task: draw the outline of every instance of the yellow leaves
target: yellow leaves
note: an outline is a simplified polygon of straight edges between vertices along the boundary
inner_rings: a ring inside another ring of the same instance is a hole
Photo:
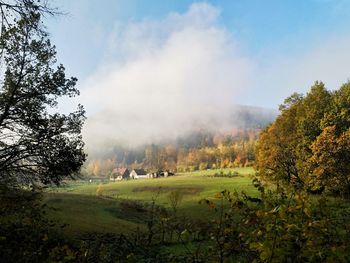
[[[257,217],[261,217],[265,215],[265,212],[261,210],[257,210],[256,213]]]
[[[215,194],[214,198],[219,199],[221,199],[223,197],[221,192],[219,192]]]
[[[42,239],[43,241],[47,241],[49,239],[47,234],[46,233]]]
[[[99,184],[96,191],[96,195],[98,196],[102,196],[104,191],[103,185],[101,184]]]
[[[256,237],[259,237],[263,235],[263,232],[260,230],[259,230],[256,235],[258,236]]]
[[[280,206],[277,206],[272,210],[269,212],[274,214],[278,212],[280,208]]]
[[[160,219],[160,220],[163,224],[168,222],[170,219],[170,217],[168,217],[162,216]]]
[[[279,215],[282,220],[285,219],[286,219],[287,216],[286,209],[281,209],[279,213]]]
[[[304,206],[300,205],[298,205],[294,207],[295,210],[299,210]]]
[[[303,210],[304,213],[309,217],[311,217],[311,210],[307,207],[306,206]]]
[[[270,255],[269,251],[265,250],[260,254],[260,259],[264,261],[266,261],[270,256]]]
[[[289,231],[292,230],[298,229],[298,226],[295,224],[286,224],[285,226]]]
[[[263,249],[263,244],[260,242],[252,242],[254,243],[250,243],[249,247],[251,248],[249,249],[260,250],[262,247]]]

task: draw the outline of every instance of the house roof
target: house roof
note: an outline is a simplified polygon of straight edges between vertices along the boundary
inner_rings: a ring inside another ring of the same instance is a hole
[[[134,169],[135,173],[139,175],[145,175],[148,173],[143,169]]]
[[[116,167],[113,171],[115,174],[120,175],[124,175],[127,171],[128,173],[128,169],[127,168],[119,167],[117,169]]]

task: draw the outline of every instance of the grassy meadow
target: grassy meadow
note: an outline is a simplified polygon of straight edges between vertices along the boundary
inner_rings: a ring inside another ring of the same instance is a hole
[[[206,198],[213,199],[216,193],[226,189],[230,191],[244,191],[252,195],[258,194],[251,182],[251,177],[254,173],[253,167],[242,168],[209,170],[178,174],[174,176],[165,178],[132,180],[106,183],[92,183],[79,181],[68,183],[58,188],[52,188],[45,194],[44,201],[48,206],[48,216],[67,226],[63,229],[67,234],[76,235],[94,232],[105,233],[109,232],[118,233],[127,233],[145,226],[146,211],[144,207],[151,204],[153,199],[158,206],[167,208],[171,207],[169,195],[173,192],[181,192],[181,199],[178,206],[178,213],[187,217],[198,219],[212,216],[213,211],[200,201]],[[239,175],[231,178],[225,177],[213,177],[212,175],[221,171],[225,173],[237,171]]]

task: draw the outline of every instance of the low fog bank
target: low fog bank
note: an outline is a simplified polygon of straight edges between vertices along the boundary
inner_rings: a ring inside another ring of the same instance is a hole
[[[235,130],[254,129],[260,129],[273,122],[279,112],[276,110],[249,106],[235,105],[230,108],[227,113],[224,114],[227,118],[218,117],[205,113],[199,118],[187,118],[183,120],[172,120],[167,118],[161,114],[142,120],[136,113],[132,116],[109,114],[105,112],[102,114],[98,114],[93,118],[88,119],[85,129],[85,139],[87,143],[87,151],[90,158],[110,157],[112,153],[129,149],[133,149],[142,148],[147,145],[154,144],[163,145],[170,144],[179,145],[184,142],[188,145],[195,145],[199,137],[208,134],[232,134]],[[98,125],[99,129],[95,129]]]
[[[252,106],[240,105],[236,105],[231,108],[230,118],[228,124],[229,128],[253,129],[259,129],[263,128],[275,120],[275,119],[279,113],[279,111],[275,109],[271,109],[267,108]]]

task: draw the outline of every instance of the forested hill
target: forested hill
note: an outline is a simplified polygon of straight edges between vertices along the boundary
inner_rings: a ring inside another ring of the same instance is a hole
[[[174,171],[190,171],[199,169],[216,168],[237,167],[251,165],[255,158],[254,152],[255,144],[259,134],[260,130],[270,123],[274,121],[277,115],[277,110],[246,106],[237,105],[232,108],[232,112],[229,122],[223,125],[213,121],[211,127],[199,127],[189,133],[173,138],[164,139],[163,141],[153,142],[146,142],[142,145],[135,147],[129,147],[122,143],[116,143],[107,150],[106,148],[101,149],[102,154],[90,154],[88,162],[85,165],[85,173],[89,175],[102,176],[108,176],[113,169],[117,167],[142,168],[153,170],[162,169],[168,169]]]

